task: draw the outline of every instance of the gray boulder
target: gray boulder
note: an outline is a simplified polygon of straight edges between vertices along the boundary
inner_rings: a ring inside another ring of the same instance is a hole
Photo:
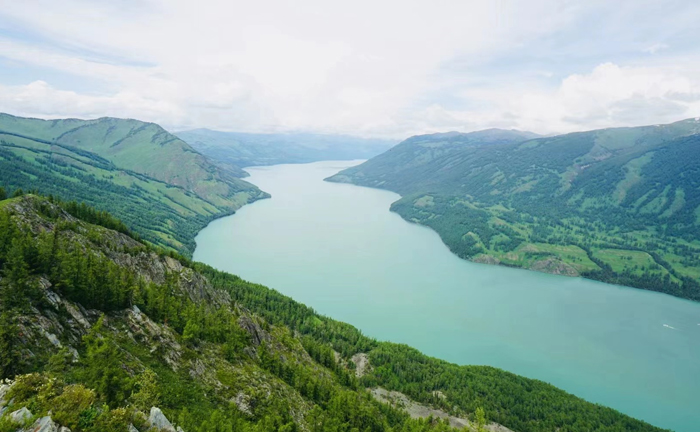
[[[22,408],[11,413],[10,416],[11,420],[16,423],[23,423],[26,421],[30,420],[33,416],[31,412],[25,407]]]
[[[8,384],[4,384],[0,383],[0,406],[4,406],[6,403],[5,397],[6,395],[9,391],[12,385]]]
[[[46,416],[38,419],[29,427],[22,430],[22,432],[72,432],[69,428],[62,426],[57,425],[50,416]]]
[[[50,416],[46,416],[38,419],[28,428],[24,429],[24,432],[64,432],[67,428],[61,428],[54,422]]]
[[[166,417],[158,407],[152,407],[150,413],[148,421],[152,428],[158,431],[177,432],[175,428]]]

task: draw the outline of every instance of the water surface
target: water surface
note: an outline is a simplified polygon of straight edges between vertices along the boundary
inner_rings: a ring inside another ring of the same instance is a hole
[[[330,317],[356,325],[367,335],[380,339],[409,344],[432,356],[457,363],[491,365],[529,377],[542,379],[588,400],[607,405],[661,427],[687,432],[700,431],[700,304],[662,294],[579,279],[467,262],[454,256],[431,229],[408,223],[388,209],[400,196],[386,191],[321,181],[356,162],[321,162],[310,164],[247,168],[252,177],[246,179],[273,196],[240,209],[235,215],[214,221],[198,235],[194,259],[276,289]]]

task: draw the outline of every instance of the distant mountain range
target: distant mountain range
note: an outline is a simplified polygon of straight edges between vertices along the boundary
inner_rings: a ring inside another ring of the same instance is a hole
[[[453,252],[463,258],[480,262],[507,265],[573,276],[583,276],[604,281],[669,293],[681,297],[700,300],[700,172],[700,119],[690,119],[666,125],[606,129],[548,137],[537,137],[527,132],[496,130],[415,136],[360,165],[345,170],[326,180],[388,189],[403,195],[391,208],[405,219],[434,228]]]
[[[282,164],[287,163],[305,163],[326,160],[341,160],[368,159],[381,153],[395,145],[398,141],[378,139],[369,139],[343,135],[329,135],[300,133],[278,134],[258,134],[216,131],[205,129],[197,129],[188,131],[178,132],[177,136],[191,145],[195,149],[211,159],[229,166],[240,167]]]
[[[113,213],[148,241],[175,249],[188,255],[194,250],[194,238],[197,232],[214,218],[231,213],[246,203],[269,196],[253,185],[238,179],[246,173],[234,167],[217,166],[186,143],[157,125],[136,120],[105,118],[93,120],[61,119],[51,121],[0,114],[0,184],[11,190],[18,188],[37,189],[43,193],[84,202]]]

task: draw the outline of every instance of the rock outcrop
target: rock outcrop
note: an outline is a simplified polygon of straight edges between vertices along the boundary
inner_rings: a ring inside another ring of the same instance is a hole
[[[475,429],[474,424],[468,419],[451,415],[444,411],[413,401],[404,394],[396,391],[390,391],[379,387],[370,390],[373,397],[381,402],[388,403],[395,407],[403,410],[413,418],[426,418],[430,417],[443,419],[447,419],[452,427],[470,431]],[[490,432],[513,432],[513,431],[497,423],[491,423],[486,426],[486,430]]]
[[[149,415],[148,422],[151,427],[149,430],[161,432],[184,432],[180,427],[176,428],[174,427],[160,409],[156,407],[152,407]]]
[[[46,416],[38,419],[28,428],[24,429],[24,432],[70,432],[70,429],[58,425],[54,422],[50,416]]]
[[[368,354],[363,353],[358,353],[353,355],[351,359],[356,366],[355,371],[356,378],[360,378],[372,370],[369,360]]]
[[[22,424],[31,419],[34,415],[25,407],[20,408],[20,409],[13,412],[9,414],[10,419],[15,423]]]

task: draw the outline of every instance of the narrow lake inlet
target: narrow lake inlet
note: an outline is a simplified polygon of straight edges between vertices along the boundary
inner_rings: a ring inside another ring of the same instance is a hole
[[[371,337],[411,345],[432,356],[460,364],[480,364],[494,366],[529,377],[541,379],[588,400],[606,405],[659,426],[682,432],[693,432],[700,422],[697,398],[700,386],[700,304],[657,293],[579,279],[467,262],[454,256],[431,229],[408,223],[388,209],[399,196],[390,192],[349,185],[323,182],[324,178],[358,162],[327,162],[247,168],[251,175],[248,179],[273,197],[244,207],[234,215],[215,221],[198,234],[194,259],[275,289],[331,317],[353,324]]]

